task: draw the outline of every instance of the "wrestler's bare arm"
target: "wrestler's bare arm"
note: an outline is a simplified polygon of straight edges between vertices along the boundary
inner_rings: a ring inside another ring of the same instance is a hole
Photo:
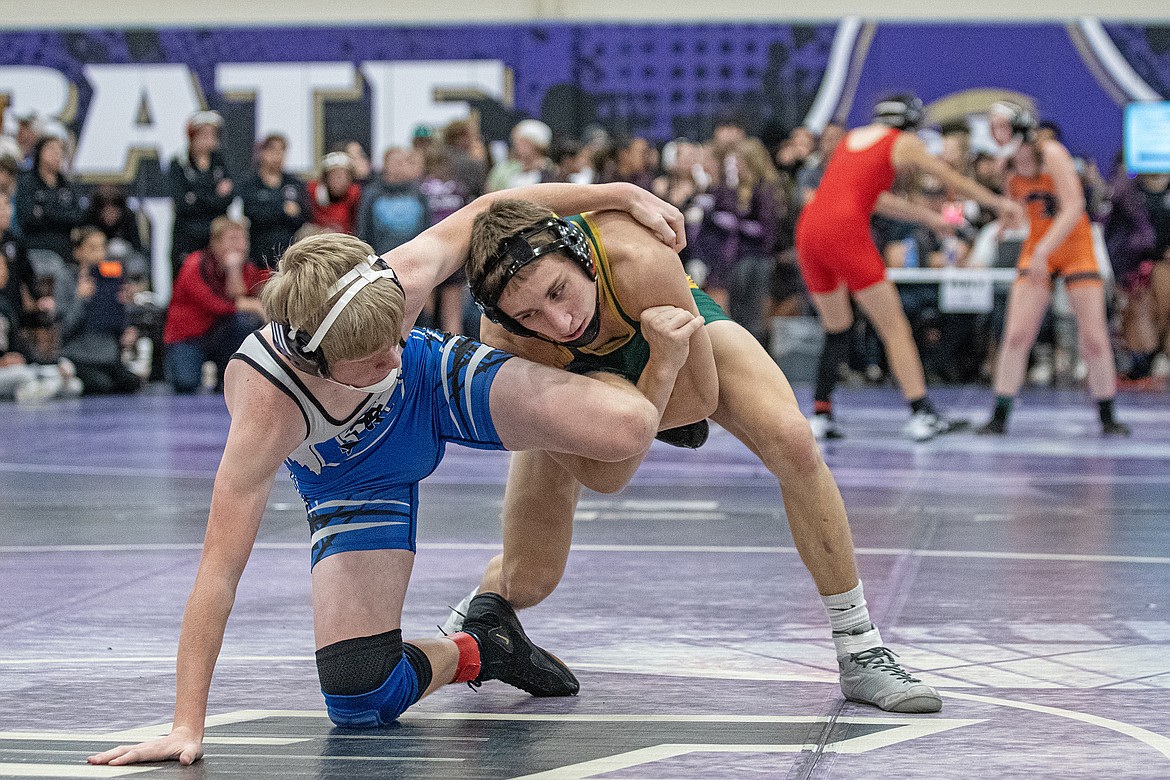
[[[665,244],[677,250],[685,246],[685,234],[682,214],[678,209],[639,187],[623,183],[599,185],[544,184],[493,193],[480,197],[402,246],[384,255],[397,271],[406,293],[407,310],[403,325],[405,332],[412,327],[432,289],[462,266],[469,250],[471,230],[475,217],[498,199],[518,199],[532,201],[560,213],[571,214],[600,209],[620,209],[645,225]]]
[[[699,317],[698,310],[682,265],[676,253],[654,240],[646,230],[622,214],[602,214],[596,219],[611,262],[619,299],[629,315],[637,318],[646,310],[661,306],[673,306]],[[705,419],[715,412],[718,401],[718,378],[710,339],[705,328],[699,327],[691,337],[686,361],[666,390],[670,399],[663,412],[660,429],[671,428]],[[647,370],[651,369],[656,358],[653,348]],[[638,388],[647,391],[640,380]]]
[[[171,734],[139,745],[123,745],[89,758],[90,763],[117,765],[168,760],[189,764],[202,756],[202,741],[210,684],[239,581],[253,547],[274,478],[282,462],[305,437],[304,419],[294,403],[251,367],[238,360],[230,362],[225,375],[225,395],[232,418],[227,441],[215,480],[207,529],[198,573],[184,613],[176,669],[176,702]]]

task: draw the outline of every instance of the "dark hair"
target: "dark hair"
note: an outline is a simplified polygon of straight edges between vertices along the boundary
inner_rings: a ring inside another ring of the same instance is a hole
[[[1055,121],[1049,120],[1038,121],[1036,126],[1036,130],[1048,130],[1052,132],[1056,140],[1063,143],[1063,134],[1061,128]]]
[[[92,211],[96,212],[99,209],[106,206],[116,206],[120,208],[127,208],[128,196],[124,188],[117,185],[109,184],[103,184],[96,187],[91,194]]]
[[[33,158],[33,169],[39,168],[44,147],[51,142],[56,142],[61,144],[63,152],[65,148],[65,141],[57,135],[44,135],[38,139],[34,147]]]

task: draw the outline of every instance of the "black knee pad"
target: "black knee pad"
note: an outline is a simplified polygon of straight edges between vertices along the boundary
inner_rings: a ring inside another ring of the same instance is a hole
[[[382,634],[345,640],[322,648],[316,652],[318,672],[330,717],[337,725],[352,727],[371,727],[391,723],[423,694],[430,684],[432,673],[429,661],[419,648],[402,642],[400,628]]]

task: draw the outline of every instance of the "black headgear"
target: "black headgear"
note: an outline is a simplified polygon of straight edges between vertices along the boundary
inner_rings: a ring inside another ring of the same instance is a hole
[[[899,129],[906,130],[915,130],[920,126],[925,117],[925,110],[923,102],[917,97],[911,94],[901,94],[882,99],[874,105],[873,118],[875,122]]]
[[[596,280],[597,274],[589,244],[583,231],[576,224],[558,217],[550,217],[534,225],[504,239],[496,252],[485,265],[485,271],[478,280],[469,279],[472,296],[479,308],[488,319],[516,335],[548,339],[523,326],[498,308],[499,299],[510,280],[524,267],[546,254],[560,251],[577,264],[591,280]],[[491,290],[486,289],[487,269],[502,266],[506,268]],[[533,247],[530,239],[547,233],[551,240]]]
[[[1038,123],[1035,114],[1021,104],[1005,100],[1000,100],[992,104],[990,111],[1005,117],[1009,120],[1013,133],[1023,136],[1025,141],[1033,141]]]
[[[344,291],[312,334],[287,323],[277,323],[273,340],[276,350],[289,361],[295,369],[317,376],[328,379],[331,375],[328,363],[320,346],[323,339],[345,307],[364,286],[383,278],[388,278],[401,290],[402,286],[393,269],[381,258],[371,255],[366,260],[360,263],[337,280],[327,291],[326,301]]]

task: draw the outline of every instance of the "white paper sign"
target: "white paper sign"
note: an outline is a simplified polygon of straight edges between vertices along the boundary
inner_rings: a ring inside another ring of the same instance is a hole
[[[940,283],[939,309],[944,313],[989,313],[992,309],[994,300],[992,279],[982,276],[956,275],[944,277]]]

